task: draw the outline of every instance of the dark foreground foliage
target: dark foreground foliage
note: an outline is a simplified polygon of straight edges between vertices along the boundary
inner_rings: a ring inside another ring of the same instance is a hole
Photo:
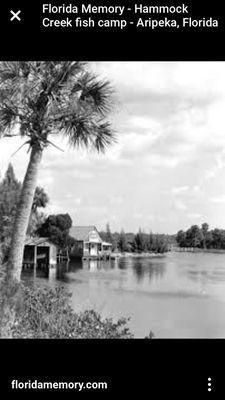
[[[92,310],[76,313],[71,308],[69,300],[71,295],[67,293],[63,287],[58,287],[55,289],[35,287],[30,288],[26,287],[22,287],[22,294],[23,300],[20,308],[17,313],[13,329],[13,338],[48,338],[52,339],[75,338],[87,338],[89,339],[96,338],[118,339],[134,337],[127,326],[128,319],[122,318],[115,322],[110,318],[103,319],[96,311]]]

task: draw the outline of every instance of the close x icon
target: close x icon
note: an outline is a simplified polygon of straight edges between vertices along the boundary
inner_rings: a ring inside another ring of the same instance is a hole
[[[13,20],[20,21],[21,21],[21,16],[20,18],[21,12],[21,10],[16,11],[10,10],[10,14],[11,16],[10,21],[15,21]]]

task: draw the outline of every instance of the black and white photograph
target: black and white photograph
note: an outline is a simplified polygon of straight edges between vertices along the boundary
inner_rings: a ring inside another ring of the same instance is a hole
[[[0,242],[1,284],[1,337],[19,339],[159,339],[172,338],[213,339],[225,337],[225,176],[225,62],[172,62],[28,61],[0,61]]]
[[[1,5],[0,104],[0,398],[14,398],[21,395],[24,399],[73,397],[120,398],[180,398],[224,397],[224,378],[221,363],[225,356],[225,101],[224,12],[222,2],[187,1],[183,2],[131,1],[42,1],[9,0]]]

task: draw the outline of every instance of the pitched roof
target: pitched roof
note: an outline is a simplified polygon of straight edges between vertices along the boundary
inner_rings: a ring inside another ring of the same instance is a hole
[[[75,239],[79,241],[83,241],[88,238],[89,233],[94,230],[98,231],[97,230],[95,226],[74,226],[70,228],[70,232],[69,234]]]

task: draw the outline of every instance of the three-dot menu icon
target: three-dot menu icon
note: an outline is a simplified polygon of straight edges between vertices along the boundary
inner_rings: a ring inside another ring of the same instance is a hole
[[[208,392],[211,392],[212,390],[212,381],[211,377],[208,377]]]

